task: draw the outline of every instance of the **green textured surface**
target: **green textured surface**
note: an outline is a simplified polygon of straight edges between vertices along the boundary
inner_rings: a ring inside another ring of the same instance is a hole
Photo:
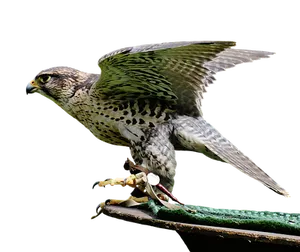
[[[146,209],[154,214],[158,218],[164,220],[193,224],[197,224],[214,226],[234,228],[252,230],[270,232],[293,235],[300,235],[300,214],[296,213],[285,213],[281,212],[259,211],[241,210],[223,209],[217,209],[208,207],[187,205],[179,209],[172,210],[158,204],[153,201],[149,201],[149,202],[139,206],[139,208]]]

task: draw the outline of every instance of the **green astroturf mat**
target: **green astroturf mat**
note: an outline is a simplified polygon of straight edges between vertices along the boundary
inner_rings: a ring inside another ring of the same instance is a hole
[[[273,212],[267,211],[238,210],[228,209],[219,209],[200,206],[186,205],[174,210],[160,205],[151,199],[149,202],[141,205],[138,208],[147,210],[153,213],[158,219],[193,224],[197,224],[213,226],[234,228],[270,232],[293,235],[300,235],[300,214],[296,213]]]

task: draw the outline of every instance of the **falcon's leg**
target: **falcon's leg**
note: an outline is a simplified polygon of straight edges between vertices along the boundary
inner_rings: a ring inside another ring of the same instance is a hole
[[[146,169],[160,177],[160,183],[171,193],[174,185],[175,167],[176,169],[175,151],[174,147],[170,140],[173,128],[168,124],[161,124],[150,130],[143,132],[135,130],[130,127],[130,131],[135,133],[134,137],[132,137],[130,150],[136,164],[146,168]],[[162,193],[158,191],[160,190],[155,189],[155,193]],[[126,135],[130,137],[130,134],[126,132]],[[136,136],[138,132],[138,138]]]
[[[173,132],[174,128],[172,124],[168,123],[162,123],[150,128],[140,128],[136,126],[131,125],[119,124],[118,127],[120,134],[125,138],[129,140],[130,144],[130,149],[133,157],[136,164],[146,168],[151,172],[159,176],[161,183],[171,193],[174,185],[175,167],[176,169],[175,150],[173,144],[170,142],[173,136]]]
[[[158,189],[160,191],[160,194],[158,194],[159,197],[160,197],[160,200],[164,200],[167,201],[169,196],[169,198],[171,198],[174,201],[180,204],[184,205],[171,192],[160,183],[158,183],[158,181],[156,181],[156,183],[152,183],[155,182],[155,181],[157,178],[154,179],[154,181],[153,181],[153,176],[151,176],[152,178],[151,181],[149,181],[149,177],[147,176],[147,183],[150,183],[151,185],[155,185],[155,187],[151,189],[154,189],[155,192],[155,189],[157,190]],[[138,175],[139,174],[143,173],[143,174],[148,174],[149,173],[149,170],[145,169],[144,167],[141,167],[142,166],[136,165],[132,162],[128,158],[124,165],[125,170],[129,170],[131,173],[136,174]],[[144,195],[144,192],[141,192],[141,189],[140,188],[135,188],[135,190],[132,192],[132,196],[135,196],[135,197],[142,197]],[[147,192],[147,194],[151,195],[151,192],[147,191],[147,189],[149,190],[149,188],[146,187],[146,192]],[[157,195],[155,195],[155,199],[157,197]],[[141,193],[143,193],[143,195],[141,196]],[[164,197],[165,194],[167,197]],[[157,177],[154,175],[154,177]],[[136,190],[136,189],[139,189],[139,190]]]

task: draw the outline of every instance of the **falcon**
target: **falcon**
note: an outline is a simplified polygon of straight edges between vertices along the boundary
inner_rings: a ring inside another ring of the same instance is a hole
[[[41,71],[26,87],[27,94],[37,92],[50,99],[87,128],[99,139],[111,144],[129,147],[133,158],[136,164],[159,176],[160,182],[168,191],[172,192],[176,167],[175,150],[185,150],[199,152],[215,160],[228,163],[266,186],[280,195],[288,196],[288,193],[269,176],[207,122],[203,118],[201,108],[201,102],[207,87],[215,80],[214,75],[218,72],[242,63],[268,57],[273,53],[260,51],[232,49],[236,42],[220,41],[175,42],[128,47],[114,51],[100,58],[98,64],[101,69],[101,74],[94,74],[82,72],[68,67],[56,67]]]

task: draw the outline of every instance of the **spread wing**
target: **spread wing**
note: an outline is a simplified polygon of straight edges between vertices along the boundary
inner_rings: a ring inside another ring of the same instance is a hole
[[[141,46],[124,48],[105,55],[98,62],[101,69],[101,75],[99,79],[91,88],[91,94],[97,95],[102,99],[106,99],[121,103],[129,100],[144,99],[152,99],[159,100],[176,107],[177,113],[194,116],[201,115],[201,104],[202,94],[206,91],[206,87],[214,81],[214,74],[218,72],[234,66],[238,64],[266,57],[272,53],[268,52],[247,50],[231,49],[235,42],[224,42],[177,42],[145,45]]]

